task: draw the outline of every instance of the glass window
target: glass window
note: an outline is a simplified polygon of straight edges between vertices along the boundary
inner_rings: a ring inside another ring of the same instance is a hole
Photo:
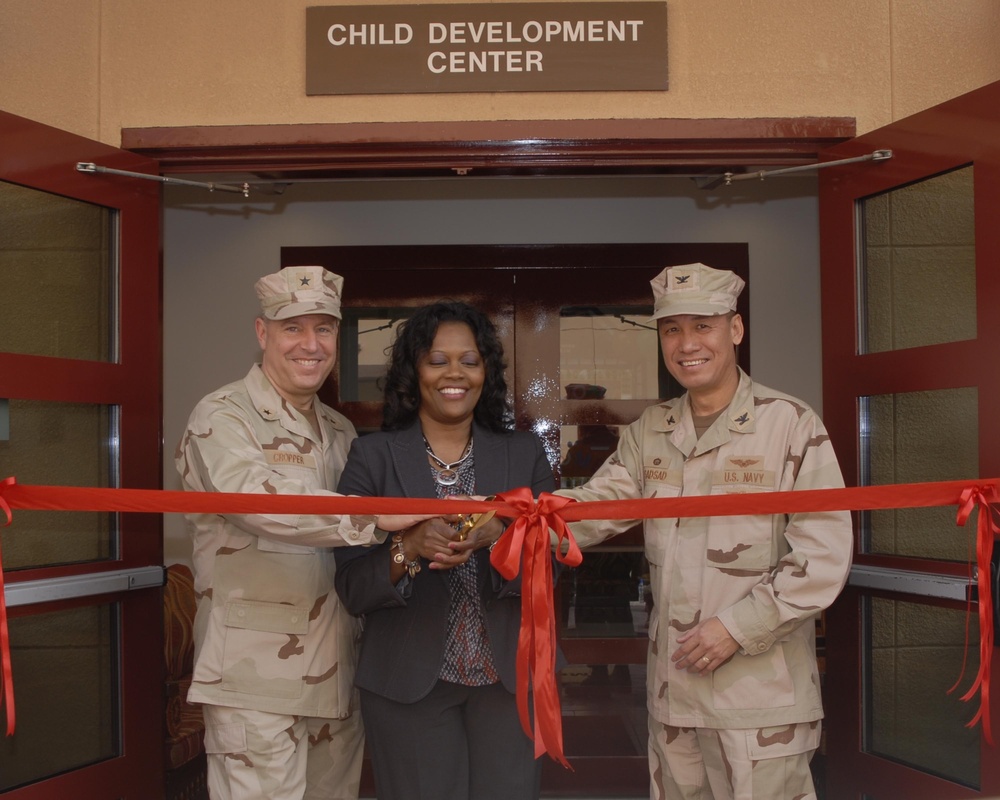
[[[862,485],[879,485],[971,479],[978,477],[978,391],[975,387],[863,397],[860,401]],[[960,561],[968,560],[970,539],[975,527],[956,528],[954,507],[877,510],[862,513],[862,547],[865,552]]]
[[[9,403],[9,433],[6,439],[0,438],[0,462],[4,477],[14,476],[20,483],[55,486],[82,486],[103,488],[117,486],[118,407],[90,404],[11,399]],[[4,568],[16,569],[105,560],[117,555],[117,515],[105,512],[19,510],[15,513],[11,526],[5,530],[3,542]]]
[[[0,792],[119,755],[120,751],[117,609],[115,605],[101,605],[9,619],[12,667],[17,679],[17,736],[0,740]]]
[[[116,283],[113,227],[117,213],[102,207],[0,181],[0,275],[4,285],[0,296],[0,347],[4,352],[98,361],[116,360]]]
[[[383,397],[383,380],[385,376],[389,348],[393,341],[398,326],[414,309],[375,309],[371,308],[351,309],[345,308],[342,312],[344,316],[341,325],[341,353],[339,361],[340,389],[340,400],[345,402],[356,401],[381,401]]]
[[[595,424],[593,425],[565,426],[560,427],[560,488],[570,488],[584,484],[616,449],[620,433],[620,426],[612,425]]]
[[[560,311],[560,383],[566,399],[578,400],[654,400],[660,398],[660,368],[659,343],[655,324],[648,322],[652,311],[648,308],[568,307]]]
[[[866,600],[870,647],[865,655],[865,750],[966,785],[979,787],[981,727],[965,728],[978,706],[978,699],[967,703],[960,700],[979,670],[977,618],[964,611],[875,597]],[[963,684],[949,695],[948,691],[962,673],[965,669]]]
[[[859,351],[864,354],[973,339],[977,331],[975,269],[973,170],[970,166],[862,200],[860,208],[862,238],[859,291],[861,301]]]

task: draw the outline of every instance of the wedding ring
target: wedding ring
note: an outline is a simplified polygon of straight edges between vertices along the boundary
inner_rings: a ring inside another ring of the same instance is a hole
[[[707,656],[702,656],[701,661],[708,663],[710,663],[712,659],[711,658]]]

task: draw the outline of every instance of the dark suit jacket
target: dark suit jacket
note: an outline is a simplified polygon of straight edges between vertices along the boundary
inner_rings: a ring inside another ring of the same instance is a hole
[[[364,616],[364,630],[355,685],[400,703],[414,702],[426,696],[437,682],[443,661],[450,594],[448,571],[429,570],[426,565],[415,577],[410,594],[405,600],[389,579],[389,540],[380,546],[336,548],[336,589],[349,613]],[[432,498],[436,496],[419,422],[403,431],[373,433],[354,440],[338,489],[340,493],[364,496]],[[554,489],[554,476],[539,438],[527,432],[493,433],[474,424],[473,428],[476,494],[488,495],[526,486],[536,495]],[[472,555],[479,561],[480,587],[489,638],[498,672],[505,687],[513,693],[516,686],[515,662],[520,620],[520,578],[506,583],[489,564],[489,551],[483,547]]]

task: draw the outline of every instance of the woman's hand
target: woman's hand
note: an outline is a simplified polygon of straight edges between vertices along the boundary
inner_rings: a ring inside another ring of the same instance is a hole
[[[434,518],[438,515],[392,515],[384,514],[375,516],[375,523],[377,528],[385,531],[394,532],[410,528],[423,521]]]
[[[456,566],[469,558],[474,551],[493,546],[502,535],[508,523],[494,516],[487,521],[473,528],[464,541],[454,540],[448,544],[450,553],[438,559],[438,563],[450,566]]]

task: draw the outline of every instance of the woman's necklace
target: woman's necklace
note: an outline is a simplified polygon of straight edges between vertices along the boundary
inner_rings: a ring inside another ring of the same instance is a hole
[[[454,462],[448,463],[436,456],[426,439],[424,437],[425,449],[430,458],[441,468],[435,472],[435,481],[442,486],[453,486],[458,482],[459,478],[456,468],[466,461],[472,453],[473,445],[473,441],[471,436],[460,459]]]

